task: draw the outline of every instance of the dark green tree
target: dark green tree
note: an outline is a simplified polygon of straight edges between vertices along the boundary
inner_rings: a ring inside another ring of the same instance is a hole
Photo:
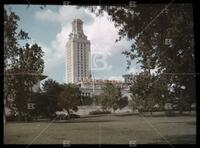
[[[62,85],[55,81],[51,79],[47,79],[43,84],[42,93],[36,93],[34,96],[34,100],[36,105],[37,115],[40,116],[48,118],[54,117],[53,116],[56,111],[62,110],[58,107],[58,97],[61,91],[63,91],[63,85]]]
[[[93,98],[89,96],[81,96],[82,98],[82,105],[91,105],[93,102]]]
[[[58,98],[58,104],[59,108],[65,109],[67,112],[70,118],[70,116],[72,110],[74,111],[78,111],[78,106],[81,105],[81,94],[79,89],[80,88],[73,84],[64,84],[63,88],[65,88],[61,92]]]
[[[18,24],[19,18],[14,12],[8,12],[4,8],[4,96],[6,100],[6,106],[10,108],[12,112],[17,112],[19,116],[19,119],[24,119],[28,116],[27,105],[27,101],[31,98],[32,86],[39,81],[39,76],[42,74],[44,66],[42,49],[36,43],[31,46],[29,44],[25,44],[25,46],[18,44],[22,40],[26,42],[29,39],[28,34],[18,28]]]
[[[28,37],[28,33],[24,32],[24,31],[19,29],[18,26],[18,21],[21,19],[13,12],[7,12],[6,8],[5,10],[4,8],[4,70],[8,70],[11,69],[17,64],[19,51],[19,41],[23,40],[27,41],[25,40],[31,39]]]
[[[179,102],[179,106],[180,112],[186,108],[190,108],[191,104],[195,102],[195,80],[194,49],[194,42],[193,19],[193,13],[192,4],[172,4],[167,6],[163,4],[139,4],[135,7],[123,6],[102,6],[98,8],[93,6],[87,7],[98,16],[103,14],[105,11],[109,16],[111,21],[113,21],[118,29],[119,39],[118,37],[117,42],[123,38],[127,38],[128,40],[133,41],[133,43],[130,49],[125,49],[123,53],[127,58],[128,69],[130,66],[132,60],[137,60],[137,62],[141,64],[141,69],[148,70],[156,68],[158,69],[158,74],[163,74],[167,75],[168,80],[171,84],[176,83],[176,91],[174,96],[178,98]],[[185,87],[185,90],[181,89],[181,87]]]
[[[122,109],[127,106],[129,102],[128,103],[128,98],[126,97],[120,97],[118,101],[117,102],[117,108]]]
[[[147,111],[151,113],[151,116],[155,108],[156,105],[160,107],[159,108],[160,110],[164,110],[165,103],[167,102],[167,98],[169,97],[168,83],[163,79],[159,78],[159,76],[151,75],[147,72],[143,72],[139,74],[134,76],[133,80],[133,84],[130,89],[130,91],[133,95],[132,101],[134,110],[137,109],[141,112],[143,111]]]
[[[10,72],[11,73],[13,72],[18,60],[19,46],[18,42],[21,40],[25,40],[29,39],[28,34],[22,30],[19,29],[18,26],[19,17],[13,12],[7,12],[6,8],[5,10],[4,8],[4,35],[3,33],[4,39],[4,83],[4,94],[5,104],[10,110],[11,108],[11,114],[15,114],[16,108],[14,104],[13,103],[13,99],[11,99],[15,97],[14,85],[13,81],[15,80],[15,76],[13,75],[7,75],[6,73]]]
[[[100,96],[100,100],[103,110],[107,110],[111,108],[115,111],[115,110],[120,109],[121,109],[127,105],[128,104],[128,100],[126,98],[122,97],[121,90],[120,88],[115,86],[111,83],[106,83],[104,87],[103,86],[103,91],[101,95]]]
[[[63,85],[60,84],[52,79],[50,79],[46,80],[43,84],[42,90],[44,93],[48,93],[48,95],[50,95],[57,96],[63,89]]]
[[[26,44],[26,46],[22,48],[19,49],[18,61],[15,67],[14,68],[14,73],[18,75],[15,75],[15,80],[13,80],[14,86],[15,86],[14,89],[15,93],[14,104],[16,105],[17,111],[19,114],[19,118],[24,119],[24,121],[27,117],[29,113],[27,106],[27,103],[29,103],[29,101],[32,101],[32,96],[33,92],[32,87],[40,80],[39,76],[40,77],[43,71],[44,66],[44,62],[42,58],[43,56],[43,52],[41,48],[37,44],[33,44],[31,47],[29,44]]]

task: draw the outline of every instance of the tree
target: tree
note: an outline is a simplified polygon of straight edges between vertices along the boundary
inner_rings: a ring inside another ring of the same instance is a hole
[[[39,77],[42,73],[44,68],[44,62],[42,58],[43,56],[43,52],[41,48],[36,44],[34,44],[31,46],[28,44],[27,43],[25,47],[19,49],[19,54],[18,58],[19,58],[15,67],[13,68],[15,69],[14,71],[15,73],[19,73],[21,75],[16,75],[14,80],[13,82],[15,86],[14,91],[15,89],[15,93],[14,104],[16,104],[17,111],[19,114],[19,118],[24,119],[26,119],[26,116],[28,116],[29,110],[28,112],[27,105],[28,101],[32,101],[32,96],[33,92],[32,89],[33,85],[40,81]]]
[[[43,84],[42,93],[38,93],[34,94],[34,100],[36,105],[37,115],[39,115],[43,117],[51,118],[54,114],[56,111],[60,110],[60,109],[57,104],[58,104],[58,97],[61,91],[63,91],[63,85],[62,85],[55,81],[51,79],[47,79]]]
[[[94,100],[95,104],[96,105],[101,105],[102,99],[102,95],[95,95],[94,98],[95,102]]]
[[[82,105],[91,105],[93,102],[93,98],[89,96],[81,96],[82,98]]]
[[[122,90],[118,87],[116,87],[111,83],[106,83],[104,87],[103,88],[103,93],[100,95],[102,108],[105,110],[107,110],[111,108],[115,111],[116,110],[119,108],[121,109],[127,105],[128,104],[128,100],[125,99],[127,98],[122,98],[121,91]]]
[[[155,101],[156,104],[154,105],[158,106],[157,109],[162,111],[165,110],[165,105],[168,101],[170,97],[171,98],[169,90],[169,83],[165,76],[161,75],[156,75],[158,76],[153,76],[155,77],[152,83],[153,84],[152,86],[151,95],[152,93],[151,97],[153,97]]]
[[[64,84],[64,88],[62,92],[60,94],[58,98],[58,106],[61,108],[66,110],[70,118],[71,110],[76,111],[78,110],[78,105],[82,104],[81,103],[81,98],[80,94],[81,94],[79,89],[76,85],[72,84]]]
[[[18,26],[18,21],[21,19],[13,12],[8,13],[6,9],[4,9],[4,70],[7,70],[13,68],[17,63],[18,56],[19,50],[19,43],[17,43],[21,40],[26,40],[31,38],[28,37],[28,33],[24,32],[24,31],[19,29]],[[18,31],[19,30],[21,31]]]
[[[128,105],[128,98],[126,97],[121,97],[117,102],[117,108],[122,109]]]
[[[43,87],[42,88],[43,92],[48,93],[50,95],[56,95],[60,93],[60,92],[63,88],[63,86],[57,82],[52,79],[50,79],[46,80],[43,84]]]
[[[134,109],[138,109],[140,111],[148,111],[152,114],[155,109],[155,106],[159,106],[159,107],[162,111],[169,95],[168,87],[166,81],[163,79],[157,76],[151,75],[150,74],[146,72],[143,72],[139,74],[134,76],[133,83],[133,84],[130,89],[131,94],[132,92],[133,98],[133,104],[132,104]]]
[[[56,111],[57,111],[57,100],[56,96],[47,95],[49,94],[47,93],[36,93],[38,94],[34,94],[34,99],[33,97],[35,104],[35,109],[37,113],[37,116],[39,116],[43,118],[49,118],[51,119]]]
[[[133,97],[135,104],[139,110],[140,111],[148,111],[152,112],[153,108],[153,107],[155,104],[154,99],[151,95],[151,91],[153,82],[151,75],[145,73],[141,73],[138,75],[134,76],[133,81],[134,87],[133,85],[130,89],[131,92],[134,97]]]
[[[13,71],[13,67],[15,67],[17,60],[19,50],[19,46],[18,41],[21,40],[25,40],[29,39],[28,34],[22,30],[18,29],[18,21],[20,20],[18,16],[13,12],[8,13],[6,9],[4,9],[4,73],[11,72]],[[13,99],[15,95],[14,86],[14,85],[13,81],[15,80],[15,76],[13,75],[4,75],[4,97],[5,101],[4,101],[6,106],[11,109],[11,113],[14,114],[15,114],[16,108],[14,104],[13,103]]]
[[[42,73],[44,68],[43,53],[41,48],[36,44],[30,45],[26,43],[25,46],[19,45],[19,41],[22,40],[27,41],[25,40],[29,39],[28,34],[21,30],[18,33],[17,30],[19,30],[18,25],[19,17],[13,12],[8,13],[4,8],[4,75],[5,73],[4,82],[4,92],[7,106],[11,107],[11,110],[18,113],[19,119],[24,120],[27,118],[28,114],[27,106],[27,102],[31,97],[32,90],[31,87],[39,81],[39,77]]]
[[[126,49],[123,53],[127,58],[127,65],[129,69],[132,60],[137,60],[137,62],[141,64],[141,69],[148,70],[158,68],[158,74],[166,74],[168,79],[171,84],[176,83],[176,90],[174,99],[179,97],[179,107],[180,111],[186,109],[186,106],[190,108],[191,104],[195,102],[195,80],[194,49],[193,17],[193,12],[191,4],[172,4],[166,8],[166,6],[161,4],[148,4],[148,8],[143,4],[139,4],[135,7],[123,6],[115,6],[87,7],[89,9],[98,16],[103,14],[103,12],[107,12],[110,17],[111,21],[113,21],[118,29],[119,38],[118,41],[125,37],[129,40],[134,41],[130,49]],[[181,89],[181,87],[185,87],[185,90]]]

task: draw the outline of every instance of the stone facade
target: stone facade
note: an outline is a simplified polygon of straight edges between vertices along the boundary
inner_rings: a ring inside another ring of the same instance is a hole
[[[91,77],[91,69],[90,60],[91,56],[90,49],[90,42],[87,38],[83,31],[83,22],[79,19],[74,19],[72,23],[72,31],[69,35],[69,39],[66,45],[67,52],[66,55],[66,83],[76,83],[82,80],[87,79]]]
[[[81,93],[82,91],[82,96],[91,96],[89,97],[100,95],[103,91],[103,87],[104,87],[106,83],[112,83],[113,85],[121,88],[122,96],[127,96],[130,100],[129,86],[123,81],[115,80],[111,80],[95,79],[96,80],[92,79],[86,79],[78,83],[80,87]]]

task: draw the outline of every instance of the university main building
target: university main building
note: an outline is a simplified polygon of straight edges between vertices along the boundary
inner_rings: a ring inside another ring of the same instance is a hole
[[[91,77],[91,69],[90,60],[91,56],[90,51],[90,42],[87,38],[83,31],[83,22],[79,19],[75,19],[72,23],[72,31],[69,35],[69,39],[66,45],[67,50],[66,57],[66,83],[77,83],[86,79],[92,78]]]
[[[118,86],[122,89],[124,93],[126,92],[127,94],[128,90],[128,83],[126,83],[126,80],[128,75],[125,75],[125,81],[109,80],[96,80],[92,79],[91,70],[91,55],[90,42],[87,38],[83,31],[83,21],[79,19],[74,19],[72,23],[72,31],[69,35],[69,37],[68,41],[66,45],[66,70],[65,68],[66,75],[65,73],[66,79],[66,83],[70,83],[77,84],[79,85],[83,96],[91,96],[98,95],[102,92],[102,88],[106,82],[112,83],[116,86]]]

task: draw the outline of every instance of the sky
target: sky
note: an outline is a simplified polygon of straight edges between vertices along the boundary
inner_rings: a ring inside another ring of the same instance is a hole
[[[133,41],[129,41],[125,38],[120,41],[116,43],[115,40],[118,39],[118,28],[115,27],[113,22],[109,21],[109,16],[105,13],[102,17],[97,17],[92,13],[88,10],[84,8],[77,9],[77,6],[46,6],[46,8],[42,10],[39,5],[31,5],[28,8],[27,5],[7,5],[5,9],[10,9],[16,13],[20,17],[19,26],[23,30],[29,34],[30,39],[29,44],[37,43],[41,47],[44,52],[44,61],[45,65],[44,70],[44,75],[46,75],[50,78],[60,83],[65,83],[65,62],[66,50],[65,45],[68,40],[68,36],[72,29],[72,24],[73,19],[78,18],[83,21],[83,29],[84,33],[90,41],[91,45],[91,64],[92,76],[97,79],[122,80],[122,74],[135,73],[140,71],[140,66],[134,60],[130,69],[126,71],[126,57],[120,53],[125,50],[129,50]]]

